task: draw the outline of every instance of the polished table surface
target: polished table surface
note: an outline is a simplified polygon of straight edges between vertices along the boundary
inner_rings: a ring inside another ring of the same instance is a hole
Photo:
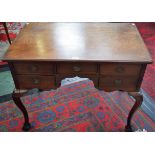
[[[141,85],[147,64],[152,62],[150,55],[134,23],[31,23],[26,25],[17,38],[9,48],[4,58],[9,64],[16,88],[12,95],[15,103],[23,113],[25,120],[23,130],[29,130],[31,126],[29,120],[27,111],[20,99],[20,98],[28,89],[37,88],[41,90],[45,90],[59,87],[62,79],[68,77],[80,76],[81,77],[86,77],[90,79],[94,82],[95,87],[107,91],[112,91],[117,90],[130,92],[129,94],[135,98],[135,103],[128,115],[127,124],[125,128],[128,131],[132,131],[131,123],[131,119],[134,113],[142,103],[142,95],[138,93]]]
[[[51,61],[56,60],[56,61],[60,60],[75,61],[73,60],[86,61],[91,61],[114,62],[144,62],[148,63],[151,62],[151,58],[137,29],[135,25],[131,23],[32,23],[25,26],[25,27],[14,42],[10,47],[4,59],[7,60],[40,60],[45,61],[49,60]]]

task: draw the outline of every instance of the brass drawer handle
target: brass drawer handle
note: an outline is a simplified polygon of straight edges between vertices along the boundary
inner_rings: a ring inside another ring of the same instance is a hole
[[[120,86],[122,84],[122,80],[121,79],[117,79],[114,81],[115,85]]]
[[[39,84],[40,81],[38,79],[34,79],[33,82],[35,84]]]
[[[34,65],[35,66],[31,66],[31,71],[35,72],[36,71],[38,70],[38,67]]]
[[[121,66],[119,66],[115,68],[115,71],[118,73],[123,73],[124,72],[124,68]]]
[[[74,66],[73,69],[75,72],[79,72],[81,70],[80,67],[76,66]]]

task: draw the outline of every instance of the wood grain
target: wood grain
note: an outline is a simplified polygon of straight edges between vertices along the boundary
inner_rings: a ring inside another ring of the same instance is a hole
[[[43,89],[47,90],[45,89],[50,89],[55,88],[55,77],[53,76],[36,75],[17,75],[16,78],[17,76],[17,81],[19,88],[17,89],[31,89],[36,88]]]
[[[137,91],[136,85],[138,81],[138,80],[137,76],[106,76],[104,77],[100,77],[99,80],[99,88],[104,90],[107,91],[112,91],[119,90],[131,92],[133,91]]]
[[[96,74],[97,72],[97,64],[95,63],[88,63],[88,62],[86,63],[82,62],[84,63],[79,62],[75,63],[76,62],[65,62],[63,63],[58,63],[57,68],[57,73],[61,74],[65,74],[63,73],[68,74],[66,73],[71,74],[71,73],[74,74],[78,74],[82,73],[87,74]]]
[[[121,63],[102,63],[100,66],[100,74],[103,75],[125,75],[123,76],[132,75],[136,75],[138,76],[140,72],[141,66],[141,64],[137,64]]]
[[[149,54],[139,33],[135,25],[131,23],[31,23],[28,25],[26,25],[13,44],[10,46],[8,51],[4,58],[4,59],[9,61],[14,60],[24,60],[31,61],[29,60],[42,61],[90,61],[113,62],[136,62],[151,63],[152,61]]]
[[[153,62],[136,27],[133,23],[31,23],[24,28],[15,41],[9,48],[4,58],[9,64],[14,81],[17,89],[27,89],[38,88],[42,90],[55,89],[53,88],[59,87],[62,79],[77,76],[90,78],[94,83],[96,88],[99,88],[105,91],[110,91],[121,90],[130,92],[139,91],[147,64]],[[25,130],[29,130],[30,126],[28,114],[20,99],[20,94],[15,92],[13,94],[13,99],[15,103],[23,113],[25,120],[23,128]],[[142,104],[141,96],[132,94],[136,97],[136,102],[129,114],[126,129],[127,131],[131,130],[131,119],[136,109]]]
[[[47,75],[51,75],[55,73],[55,65],[53,63],[47,62],[20,62],[22,61],[18,62],[20,61],[16,62],[13,63],[15,72],[17,74],[40,74]]]

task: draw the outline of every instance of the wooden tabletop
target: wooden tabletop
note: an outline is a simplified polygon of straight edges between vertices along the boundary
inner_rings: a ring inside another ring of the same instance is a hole
[[[47,61],[90,61],[113,62],[136,62],[151,63],[151,58],[147,49],[134,23],[31,23],[26,25],[20,33],[17,38],[9,48],[3,60],[24,60]]]

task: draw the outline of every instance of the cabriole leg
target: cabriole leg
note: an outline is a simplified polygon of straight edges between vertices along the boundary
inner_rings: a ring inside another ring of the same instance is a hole
[[[132,128],[131,123],[132,118],[137,109],[141,106],[143,100],[143,96],[139,93],[137,92],[133,92],[128,94],[133,97],[135,99],[135,103],[129,113],[127,120],[127,125],[125,127],[125,131],[130,132],[132,132]]]
[[[13,92],[12,97],[14,102],[19,109],[20,109],[23,114],[24,118],[25,121],[22,129],[25,131],[26,131],[30,130],[31,126],[29,122],[29,118],[28,113],[20,98],[21,97],[28,91],[26,90],[21,91],[23,90],[16,90],[14,91]]]

